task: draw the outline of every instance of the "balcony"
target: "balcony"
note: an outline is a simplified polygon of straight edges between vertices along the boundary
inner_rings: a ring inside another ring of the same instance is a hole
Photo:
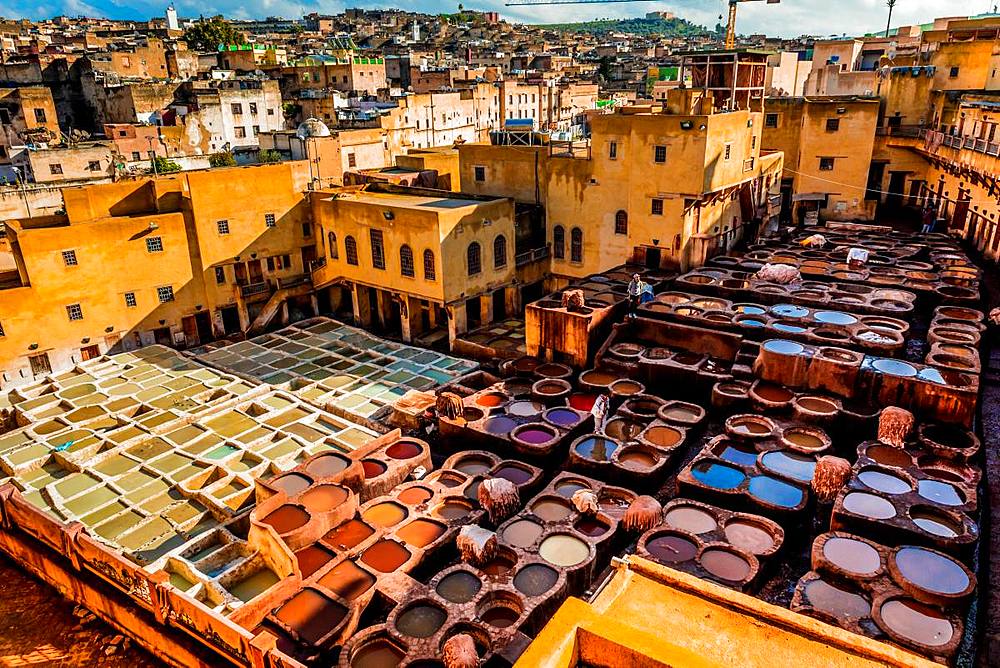
[[[244,299],[269,292],[269,284],[265,281],[261,281],[239,286],[240,294]]]
[[[547,245],[542,247],[533,249],[520,253],[515,256],[515,267],[518,268],[522,267],[534,262],[545,259],[549,256],[549,248]]]

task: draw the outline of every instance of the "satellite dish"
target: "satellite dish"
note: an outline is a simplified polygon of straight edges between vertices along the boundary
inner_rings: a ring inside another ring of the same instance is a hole
[[[315,118],[309,118],[300,124],[296,131],[296,136],[301,139],[320,137],[330,137],[331,133],[328,127],[321,121]]]

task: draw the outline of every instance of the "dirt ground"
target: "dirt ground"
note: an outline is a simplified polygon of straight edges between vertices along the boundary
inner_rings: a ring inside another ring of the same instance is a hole
[[[160,668],[164,665],[109,626],[64,598],[53,588],[35,579],[16,567],[7,558],[0,558],[0,668],[92,667],[97,668]]]

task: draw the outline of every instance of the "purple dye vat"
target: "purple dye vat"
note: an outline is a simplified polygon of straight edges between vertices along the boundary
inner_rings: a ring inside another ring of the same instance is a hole
[[[573,410],[556,408],[547,412],[545,416],[549,421],[561,427],[570,427],[577,424],[580,420],[580,416]]]
[[[518,431],[516,435],[517,439],[535,445],[546,443],[552,440],[555,435],[550,431],[546,429],[529,427]]]

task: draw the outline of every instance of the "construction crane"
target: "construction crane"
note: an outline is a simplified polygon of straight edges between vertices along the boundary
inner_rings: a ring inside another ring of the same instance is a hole
[[[555,5],[566,4],[598,4],[628,2],[642,2],[650,0],[510,0],[504,5],[513,6]],[[735,48],[736,33],[735,29],[737,5],[743,2],[751,2],[760,0],[728,0],[729,11],[726,35],[725,48],[730,49]],[[781,0],[764,0],[769,4],[777,4]]]

